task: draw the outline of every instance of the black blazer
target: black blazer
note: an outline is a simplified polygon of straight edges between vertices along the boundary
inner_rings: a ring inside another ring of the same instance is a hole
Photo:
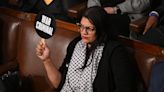
[[[134,65],[130,62],[127,51],[125,49],[121,44],[115,41],[108,41],[110,42],[106,43],[103,53],[103,55],[99,64],[99,65],[96,78],[95,79],[93,85],[93,92],[136,92],[137,90],[137,75]],[[62,87],[65,81],[66,75],[68,69],[67,65],[70,61],[72,54],[74,48],[76,44],[80,39],[76,39],[70,43],[67,49],[67,54],[63,64],[60,68],[60,72],[62,73],[62,80],[60,85],[59,86],[58,90],[60,90]]]
[[[150,4],[151,4],[152,11],[156,11],[160,14],[159,15],[160,24],[164,25],[164,0],[150,0]]]

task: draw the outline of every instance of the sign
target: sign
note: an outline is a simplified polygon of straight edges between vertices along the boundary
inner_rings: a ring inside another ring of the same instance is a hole
[[[47,39],[51,37],[52,37],[55,32],[56,26],[55,27],[56,22],[55,24],[55,20],[54,16],[48,13],[44,12],[40,12],[36,17],[35,22],[35,26],[34,24],[35,28],[35,29],[39,36],[43,38]]]

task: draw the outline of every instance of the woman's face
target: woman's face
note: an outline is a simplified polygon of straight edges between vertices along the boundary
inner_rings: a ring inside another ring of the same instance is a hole
[[[81,22],[82,23],[78,26],[81,27],[79,29],[81,36],[83,42],[87,44],[93,43],[96,39],[96,30],[94,26],[86,17],[82,17]]]

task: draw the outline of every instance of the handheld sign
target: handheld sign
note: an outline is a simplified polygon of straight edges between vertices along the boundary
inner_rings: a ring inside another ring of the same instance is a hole
[[[55,32],[56,26],[55,27],[56,22],[55,24],[55,20],[54,16],[49,13],[48,13],[44,11],[44,12],[37,13],[39,14],[36,16],[35,22],[35,26],[34,24],[35,28],[35,29],[39,36],[43,38],[47,39],[51,37],[52,37]]]

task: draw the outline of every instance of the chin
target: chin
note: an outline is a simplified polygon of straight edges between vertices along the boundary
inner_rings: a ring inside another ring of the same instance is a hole
[[[82,41],[86,44],[90,42],[87,40],[82,39]]]

